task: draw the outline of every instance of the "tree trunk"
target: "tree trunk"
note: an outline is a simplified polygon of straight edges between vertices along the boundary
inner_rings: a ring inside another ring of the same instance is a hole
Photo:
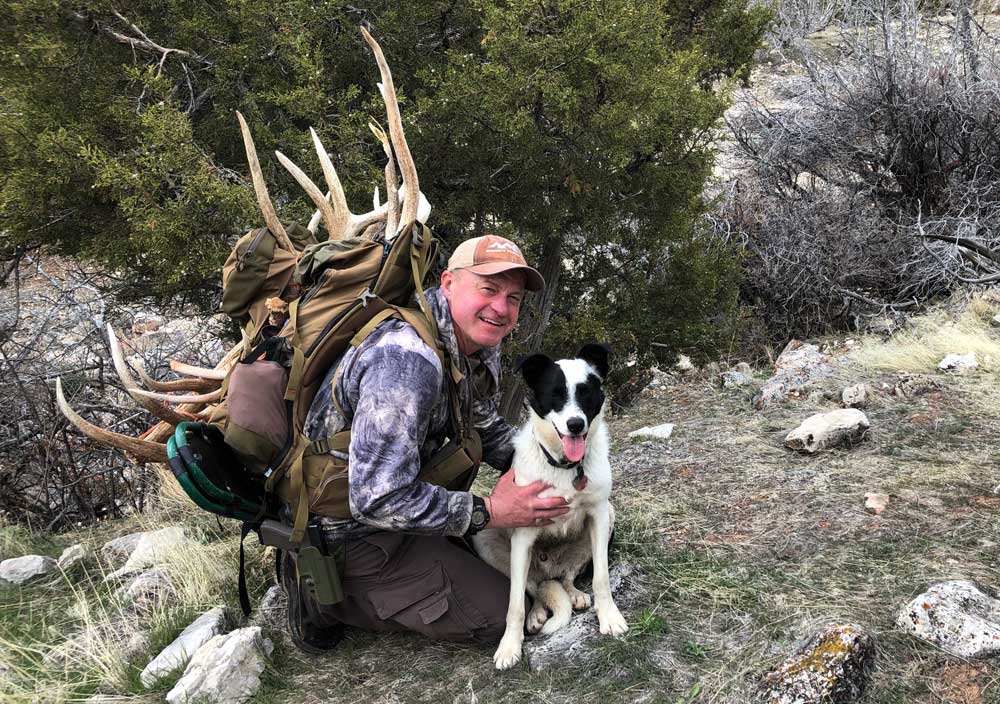
[[[541,264],[538,268],[546,283],[546,287],[536,308],[531,311],[522,322],[520,337],[523,343],[526,355],[541,351],[545,333],[551,316],[554,299],[558,289],[561,270],[562,237],[549,237],[544,244]],[[505,381],[499,412],[512,424],[516,425],[519,421],[521,409],[525,393],[525,387],[519,375],[512,375]]]

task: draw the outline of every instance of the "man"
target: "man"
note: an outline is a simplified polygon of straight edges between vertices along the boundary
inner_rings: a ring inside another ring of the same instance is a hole
[[[512,471],[503,474],[489,497],[479,497],[419,481],[417,474],[452,432],[446,372],[437,354],[425,344],[412,326],[394,318],[381,323],[357,348],[350,348],[328,373],[306,419],[306,433],[312,438],[328,437],[351,426],[349,500],[353,520],[321,519],[325,540],[344,544],[346,553],[340,576],[346,599],[338,604],[321,607],[297,587],[294,556],[284,559],[285,585],[289,593],[289,626],[294,641],[302,649],[314,652],[331,648],[340,640],[343,624],[379,631],[413,630],[437,639],[495,642],[503,635],[509,588],[508,578],[481,561],[460,540],[483,528],[545,525],[568,511],[563,497],[539,498],[546,485],[515,486]],[[425,292],[442,340],[463,375],[458,388],[464,412],[470,412],[482,442],[484,460],[503,471],[511,467],[513,429],[497,412],[501,340],[515,328],[525,291],[539,291],[545,286],[541,275],[526,263],[517,245],[504,238],[490,235],[468,240],[457,247],[438,286]]]

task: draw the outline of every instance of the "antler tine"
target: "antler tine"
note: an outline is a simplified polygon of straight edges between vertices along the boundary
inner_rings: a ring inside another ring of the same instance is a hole
[[[141,365],[136,365],[135,370],[138,374],[143,384],[148,388],[154,391],[169,392],[186,391],[208,392],[219,388],[219,384],[214,380],[195,378],[191,378],[168,381],[158,381],[149,376],[149,375]]]
[[[349,209],[342,185],[327,152],[323,146],[315,130],[310,129],[316,149],[330,193],[330,198],[336,213],[338,229],[329,233],[329,239],[340,239],[353,236],[375,222],[385,219],[387,211],[387,204],[363,214],[353,214]]]
[[[385,232],[387,237],[391,237],[395,233],[399,220],[399,199],[396,169],[391,146],[388,136],[377,122],[371,120],[368,125],[370,130],[380,142],[387,157],[387,163],[385,169],[385,176],[387,191],[387,211]],[[376,199],[378,193],[376,188]],[[375,207],[379,207],[376,202]]]
[[[149,391],[141,389],[135,389],[134,393],[139,394],[148,399],[153,399],[175,404],[209,404],[217,402],[221,399],[222,390],[220,389],[208,393],[195,395],[179,395],[175,396],[163,393]]]
[[[315,235],[316,234],[318,225],[322,217],[322,210],[317,209],[313,214],[306,228]],[[325,200],[329,200],[330,196],[330,192],[328,191],[325,196]]]
[[[95,441],[115,447],[123,450],[141,461],[158,462],[167,462],[166,446],[160,443],[148,441],[109,431],[86,421],[70,407],[64,396],[60,377],[56,378],[56,398],[58,406],[65,417],[82,432]]]
[[[244,118],[240,112],[236,111],[242,134],[256,196],[266,224],[280,246],[294,253],[294,247],[277,215],[269,196],[250,131]]]
[[[366,42],[372,50],[379,68],[382,81],[380,88],[387,111],[388,125],[393,147],[398,160],[403,182],[410,197],[404,200],[399,222],[404,225],[416,220],[419,185],[416,169],[404,133],[392,76],[380,46],[371,36],[366,28],[362,27],[361,32]]]
[[[275,154],[279,161],[306,192],[313,201],[320,213],[329,232],[334,232],[333,228],[339,224],[329,198],[323,194],[315,184],[303,171],[280,151],[276,151]]]
[[[349,227],[351,215],[342,184],[331,161],[327,152],[315,130],[310,127],[310,131],[317,154],[329,192],[334,211],[336,215],[332,229],[328,224],[328,239],[339,239],[345,237]]]
[[[131,375],[125,361],[121,345],[112,326],[109,322],[106,327],[113,361],[116,371],[128,394],[145,409],[158,418],[164,421],[175,425],[192,419],[192,417],[181,414],[150,399],[140,394],[142,391]]]
[[[169,365],[172,370],[179,373],[204,379],[221,380],[225,379],[227,372],[226,368],[208,369],[191,365],[174,360],[170,360]],[[238,345],[234,350],[239,349]]]

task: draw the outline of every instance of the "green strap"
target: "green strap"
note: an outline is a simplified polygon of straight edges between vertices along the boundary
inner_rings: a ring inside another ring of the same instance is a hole
[[[303,462],[304,452],[300,452],[289,469],[290,490],[292,496],[298,496],[291,538],[292,543],[301,543],[304,538],[309,512],[309,500],[303,474]]]
[[[312,442],[306,449],[303,456],[307,457],[319,454],[327,454],[332,451],[338,451],[345,452],[349,449],[351,438],[351,431],[348,429],[337,433],[331,436],[319,439]]]
[[[351,346],[356,347],[381,323],[387,319],[396,315],[396,309],[393,307],[389,307],[374,315],[354,336],[350,341]]]
[[[293,362],[290,370],[285,392],[284,397],[285,401],[294,401],[298,392],[299,386],[304,369],[305,361],[304,354],[299,346],[293,346]]]

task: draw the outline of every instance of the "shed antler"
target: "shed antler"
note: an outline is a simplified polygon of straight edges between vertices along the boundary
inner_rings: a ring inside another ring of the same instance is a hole
[[[390,240],[405,226],[415,221],[426,221],[431,207],[420,191],[416,168],[405,137],[393,80],[381,47],[363,27],[361,33],[377,62],[381,78],[379,89],[386,108],[388,135],[374,119],[368,125],[388,157],[385,169],[386,202],[380,205],[377,187],[372,211],[356,215],[350,210],[344,189],[331,160],[316,131],[309,129],[328,191],[325,195],[301,168],[279,151],[276,157],[307,193],[317,209],[308,227],[314,233],[321,218],[331,240],[358,236],[374,223],[385,222],[385,237]],[[190,378],[168,382],[154,381],[141,368],[135,367],[144,384],[154,391],[143,390],[132,376],[117,337],[108,325],[109,343],[116,370],[127,393],[139,404],[162,421],[137,439],[100,428],[84,419],[70,407],[64,396],[61,381],[57,378],[56,393],[59,406],[65,416],[86,435],[99,442],[118,447],[141,461],[164,462],[166,458],[165,441],[178,423],[195,418],[216,418],[215,404],[221,399],[221,384],[230,368],[248,347],[243,344],[235,346],[215,369],[206,369],[171,361],[171,369]],[[252,136],[243,114],[237,114],[255,193],[266,225],[280,247],[295,253],[295,247],[279,218],[268,193]],[[174,391],[195,392],[187,395],[170,395]],[[397,182],[397,164],[403,184]],[[176,409],[164,404],[181,404]]]

